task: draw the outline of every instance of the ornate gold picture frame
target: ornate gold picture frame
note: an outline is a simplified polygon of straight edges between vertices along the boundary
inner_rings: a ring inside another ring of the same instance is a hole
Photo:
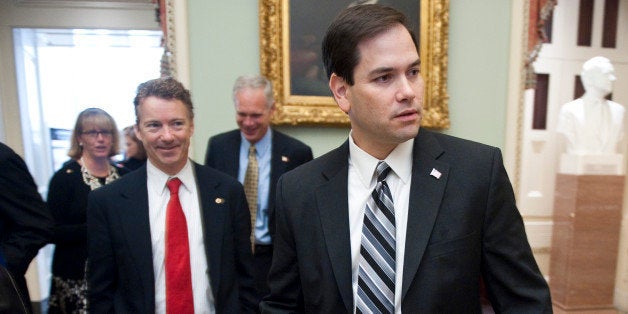
[[[290,0],[259,0],[260,26],[260,60],[261,74],[265,76],[273,83],[276,109],[272,120],[272,124],[295,125],[348,125],[349,121],[347,115],[340,110],[331,96],[311,96],[292,94],[291,85],[290,56]],[[420,16],[419,39],[420,43],[421,71],[425,80],[424,111],[422,126],[430,128],[442,129],[450,127],[448,106],[447,83],[449,0],[420,0]],[[320,10],[327,10],[326,6],[320,6]],[[316,16],[317,12],[312,12],[311,16]],[[404,12],[409,16],[410,12]]]

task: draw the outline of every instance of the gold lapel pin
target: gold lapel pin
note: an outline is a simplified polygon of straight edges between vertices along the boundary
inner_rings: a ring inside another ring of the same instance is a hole
[[[215,203],[220,204],[222,204],[225,200],[222,198],[216,198],[215,201]]]
[[[286,156],[282,156],[281,158],[282,162],[289,162],[289,158]]]

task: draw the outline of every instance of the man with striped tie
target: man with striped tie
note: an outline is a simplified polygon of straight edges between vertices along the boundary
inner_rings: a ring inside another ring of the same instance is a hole
[[[269,277],[270,294],[260,305],[263,313],[303,312],[316,313],[481,313],[480,293],[483,282],[495,312],[548,313],[552,311],[549,289],[535,262],[503,163],[499,149],[418,128],[422,115],[423,82],[417,44],[402,14],[394,9],[378,5],[360,5],[344,10],[331,24],[323,42],[323,59],[329,79],[329,86],[338,105],[351,119],[351,131],[348,140],[338,148],[282,176],[277,186],[275,251]]]

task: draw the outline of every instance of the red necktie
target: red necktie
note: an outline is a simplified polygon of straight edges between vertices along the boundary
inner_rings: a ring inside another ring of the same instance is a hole
[[[189,246],[186,220],[179,198],[178,193],[181,182],[178,178],[173,178],[166,183],[170,191],[170,198],[167,206],[166,219],[165,261],[166,281],[166,313],[181,314],[194,313],[194,308],[191,279],[190,260]]]

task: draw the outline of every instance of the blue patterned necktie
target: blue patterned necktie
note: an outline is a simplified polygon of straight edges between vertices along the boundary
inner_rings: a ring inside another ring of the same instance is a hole
[[[385,180],[391,169],[385,162],[380,161],[376,167],[377,183],[366,205],[361,241],[358,281],[358,289],[356,307],[356,313],[394,313],[396,256],[395,254],[396,244],[395,236],[396,232],[393,201],[390,190]]]

